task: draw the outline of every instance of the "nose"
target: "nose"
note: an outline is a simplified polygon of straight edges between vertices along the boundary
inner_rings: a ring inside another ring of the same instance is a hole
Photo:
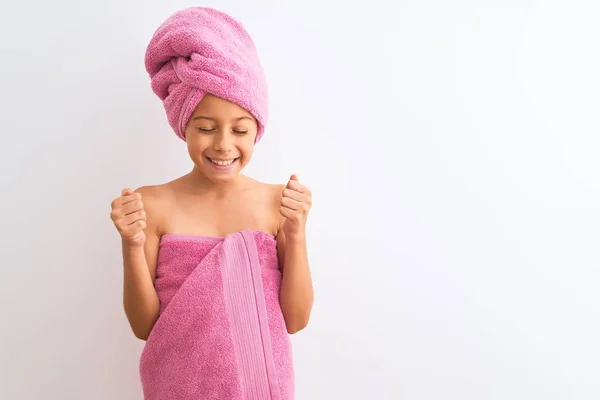
[[[220,130],[216,136],[213,143],[213,147],[215,151],[226,154],[232,151],[232,141],[230,136],[226,131]]]

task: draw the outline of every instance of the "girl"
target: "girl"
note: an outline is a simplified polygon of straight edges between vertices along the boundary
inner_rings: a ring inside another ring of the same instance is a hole
[[[285,186],[261,183],[240,173],[251,159],[254,147],[264,132],[268,108],[266,82],[253,42],[239,22],[217,10],[196,7],[177,12],[163,23],[152,37],[146,52],[146,68],[152,80],[152,88],[163,102],[170,123],[175,132],[186,144],[193,166],[189,173],[165,184],[124,190],[112,203],[111,217],[122,238],[124,270],[124,309],[135,336],[146,341],[140,361],[140,373],[145,399],[294,399],[294,385],[292,355],[289,336],[307,326],[313,302],[313,291],[307,256],[305,224],[311,204],[311,191],[293,174]]]

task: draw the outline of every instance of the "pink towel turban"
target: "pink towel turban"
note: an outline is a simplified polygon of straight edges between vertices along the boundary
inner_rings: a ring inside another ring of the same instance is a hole
[[[145,65],[151,79],[152,90],[163,102],[170,125],[178,136],[185,141],[185,129],[190,117],[203,96],[208,93],[232,102],[245,109],[255,117],[258,122],[257,142],[262,137],[268,116],[268,93],[266,80],[253,41],[240,22],[220,11],[202,7],[195,7],[178,11],[166,20],[155,32],[147,48],[145,56]]]

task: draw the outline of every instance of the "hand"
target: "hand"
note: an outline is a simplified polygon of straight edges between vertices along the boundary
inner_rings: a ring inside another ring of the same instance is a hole
[[[312,196],[311,192],[306,186],[299,182],[297,176],[293,174],[287,184],[282,194],[280,212],[285,219],[282,227],[287,239],[292,239],[303,238],[305,233],[305,226],[309,210],[312,204]]]
[[[133,192],[131,189],[124,189],[119,197],[113,200],[111,204],[112,211],[110,215],[125,244],[136,247],[144,245],[146,237],[144,230],[147,226],[146,217],[141,194]]]

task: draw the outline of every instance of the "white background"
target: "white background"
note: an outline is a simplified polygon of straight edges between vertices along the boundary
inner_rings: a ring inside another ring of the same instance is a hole
[[[310,257],[316,292],[315,310],[309,327],[293,337],[298,399],[514,400],[519,399],[600,399],[600,255],[600,138],[600,61],[598,49],[600,7],[595,1],[371,1],[365,2],[313,1],[292,2],[227,0],[204,2],[240,18],[256,41],[271,86],[271,121],[246,172],[257,179],[284,184],[293,172],[314,191],[314,203],[309,222]],[[177,9],[200,4],[184,1],[113,0],[92,2],[68,0],[16,2],[3,0],[0,7],[1,80],[0,95],[2,242],[0,272],[0,399],[142,399],[137,366],[143,343],[131,333],[122,308],[122,270],[119,237],[109,218],[110,202],[123,188],[161,183],[188,172],[191,167],[184,144],[170,130],[160,101],[153,95],[143,64],[144,49],[156,27]]]

